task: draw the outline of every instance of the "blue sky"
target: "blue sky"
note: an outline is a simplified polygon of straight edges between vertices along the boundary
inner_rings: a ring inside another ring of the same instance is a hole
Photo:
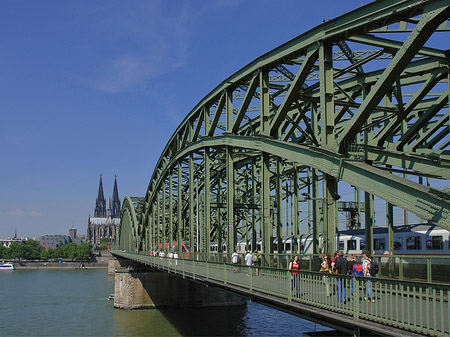
[[[117,174],[120,197],[144,195],[155,164],[166,143],[178,125],[195,104],[223,80],[262,54],[320,24],[325,19],[336,17],[371,1],[327,1],[220,0],[162,1],[66,0],[21,1],[5,0],[0,2],[1,79],[0,86],[0,108],[2,120],[0,127],[0,238],[15,235],[32,237],[47,234],[66,234],[73,225],[81,235],[86,233],[88,216],[93,213],[100,172],[103,176],[105,197],[112,195],[114,175]]]

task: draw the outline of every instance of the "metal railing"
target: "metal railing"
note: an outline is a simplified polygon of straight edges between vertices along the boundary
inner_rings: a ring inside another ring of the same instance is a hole
[[[450,278],[450,256],[438,255],[374,255],[380,266],[380,270],[378,277],[394,279],[415,281],[433,283],[447,283]],[[279,269],[287,269],[294,254],[259,254],[259,266]],[[313,272],[320,270],[320,264],[323,259],[323,254],[299,254],[300,270]],[[199,252],[198,259],[195,253],[188,256],[192,259],[201,260],[210,262],[231,263],[231,256],[226,253],[213,253],[207,254]],[[244,260],[245,254],[239,254],[238,262],[244,264]],[[356,262],[362,263],[362,255],[355,255]]]
[[[125,253],[116,251],[114,254],[189,278],[206,281],[210,280],[243,288],[250,294],[255,292],[276,296],[287,301],[297,302],[351,316],[355,322],[363,320],[375,322],[419,333],[440,336],[449,336],[450,308],[449,296],[450,292],[450,286],[446,284],[429,283],[394,279],[340,275],[310,271],[300,271],[294,274],[286,270],[258,266],[250,267],[233,264],[187,259],[175,259]]]

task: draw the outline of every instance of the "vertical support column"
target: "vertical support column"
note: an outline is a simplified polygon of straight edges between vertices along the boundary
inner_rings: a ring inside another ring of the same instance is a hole
[[[335,150],[337,150],[337,145],[334,133],[334,119],[335,115],[334,108],[334,94],[333,69],[332,46],[331,42],[323,40],[319,49],[320,71],[320,86],[321,128],[321,143],[323,147]]]
[[[162,247],[164,251],[165,249],[165,245],[167,241],[166,232],[166,185],[165,180],[164,178],[162,185],[162,208],[161,206],[162,224],[161,228],[162,232],[161,234],[162,236]]]
[[[226,93],[226,132],[231,134],[232,133],[233,123],[233,94],[232,90],[227,90]]]
[[[210,167],[211,160],[210,155],[210,150],[207,146],[204,149],[204,223],[205,231],[203,251],[209,256],[210,250],[210,243],[211,221],[211,191],[210,180],[211,182]],[[209,107],[204,109],[204,123],[205,135],[208,135],[210,130],[210,113]]]
[[[260,192],[261,202],[261,210],[260,223],[262,234],[262,251],[264,255],[264,265],[269,265],[269,256],[272,252],[272,244],[271,240],[272,228],[272,224],[270,214],[270,173],[269,169],[270,165],[270,155],[263,152],[261,158],[261,188]]]
[[[232,156],[233,148],[227,145],[226,150],[226,163],[227,185],[227,247],[227,253],[230,257],[236,247],[236,232],[234,224],[234,177],[235,179],[233,159]]]
[[[299,194],[298,173],[296,166],[294,170],[293,183],[293,241],[292,251],[297,252],[297,248],[298,243],[297,241],[299,234]]]
[[[354,192],[355,194],[355,200],[357,203],[357,214],[356,225],[355,229],[360,229],[361,225],[361,196],[360,189],[356,187],[355,188]]]
[[[320,226],[320,211],[318,195],[318,188],[319,190],[318,181],[318,174],[316,169],[312,169],[311,172],[312,191],[313,199],[312,203],[313,205],[312,209],[313,235],[313,253],[318,254],[320,250],[319,234],[321,229]],[[324,251],[332,253],[331,251],[326,250]],[[325,226],[323,226],[323,231],[325,231]],[[321,204],[324,205],[324,202]],[[325,241],[325,238],[322,239]]]
[[[174,227],[173,218],[173,173],[171,169],[169,172],[169,241],[168,239],[169,247],[169,251],[173,251],[173,231]]]
[[[161,214],[161,196],[159,192],[157,194],[156,210],[157,214],[157,249],[159,252],[162,241],[161,238],[161,229],[162,225]]]
[[[177,242],[178,240],[177,249],[178,253],[180,257],[182,257],[181,252],[182,254],[182,226],[183,228],[182,219],[182,208],[183,204],[182,199],[182,163],[181,158],[178,163],[178,179],[177,192],[178,196],[177,201]]]
[[[269,131],[269,116],[270,108],[269,85],[269,81],[268,70],[262,69],[260,73],[260,119],[261,123],[260,130],[260,134],[267,135]]]
[[[277,246],[278,254],[283,253],[282,234],[282,208],[283,210],[282,203],[282,172],[280,159],[281,158],[277,157],[276,164],[276,170],[277,174],[276,179],[276,211],[277,209],[276,220]]]
[[[332,43],[329,41],[322,41],[319,51],[320,69],[320,96],[321,118],[321,143],[324,148],[335,150],[337,149],[334,132],[334,94],[332,48]],[[336,194],[336,180],[331,176],[325,175],[324,184],[324,236],[326,251],[331,252],[336,251],[336,237],[337,217],[336,204],[334,197]]]
[[[367,192],[365,192],[365,228],[366,246],[366,250],[368,250],[372,255],[373,251],[373,238],[374,216],[374,196]]]
[[[152,249],[153,251],[157,251],[158,249],[158,221],[157,204],[157,200],[156,200],[152,202],[153,217],[152,218],[152,233],[153,245]]]
[[[261,183],[260,196],[261,200],[260,219],[260,227],[262,238],[262,250],[264,257],[263,265],[269,265],[269,255],[272,251],[272,244],[271,239],[272,229],[272,225],[270,217],[270,174],[269,170],[270,164],[270,154],[262,152],[261,155],[261,170],[260,177]],[[269,75],[267,69],[261,69],[259,81],[260,83],[260,133],[263,135],[268,135],[269,131],[269,118],[270,108],[269,85]]]
[[[210,243],[211,221],[211,201],[210,196],[211,192],[210,181],[211,180],[210,173],[210,157],[209,148],[205,148],[204,155],[204,211],[205,233],[204,247],[204,251],[208,254],[210,253]]]
[[[388,248],[389,254],[391,257],[389,260],[389,277],[394,277],[394,269],[395,267],[394,260],[392,257],[394,254],[394,231],[393,210],[393,205],[387,201],[386,206],[386,222],[388,226]]]
[[[252,172],[251,170],[252,178],[251,192],[252,198],[252,203],[255,204],[257,203],[256,194],[257,196],[257,192],[256,171],[256,159],[252,157]],[[256,227],[257,223],[256,220],[257,216],[255,208],[252,208],[252,236],[253,250],[257,250],[257,231]]]
[[[195,194],[194,187],[194,162],[193,153],[190,153],[189,156],[189,246],[194,254],[194,251],[195,253],[194,246],[195,243],[194,238],[194,198]]]
[[[331,253],[337,250],[336,241],[337,219],[337,210],[335,197],[337,192],[337,186],[336,179],[326,174],[325,173],[324,182],[324,200],[323,204],[324,218],[324,237],[325,251]]]
[[[217,236],[218,248],[218,252],[221,253],[223,252],[223,223],[222,212],[220,204],[224,204],[224,199],[222,191],[223,181],[223,179],[221,175],[219,176],[218,193],[218,200],[217,205],[218,203],[217,212],[217,229],[218,233]]]

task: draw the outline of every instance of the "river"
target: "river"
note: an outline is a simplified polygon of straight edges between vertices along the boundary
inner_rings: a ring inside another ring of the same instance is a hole
[[[114,309],[112,301],[108,301],[107,297],[114,291],[114,276],[107,276],[107,269],[77,270],[63,270],[34,269],[30,270],[0,271],[0,336],[212,336],[301,336],[303,332],[321,331],[328,330],[328,328],[248,300],[247,306],[219,308],[202,308],[133,310],[133,311]]]

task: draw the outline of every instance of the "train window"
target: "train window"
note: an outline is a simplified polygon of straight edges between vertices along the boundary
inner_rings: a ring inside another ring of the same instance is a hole
[[[380,238],[378,239],[374,239],[374,250],[385,250],[386,244],[385,245],[385,240],[384,238]]]
[[[401,250],[402,248],[402,238],[400,237],[394,237],[394,250]]]
[[[339,241],[339,250],[344,250],[344,241]]]
[[[302,253],[304,252],[304,245],[305,244],[301,243],[299,248],[299,252]]]
[[[410,236],[412,237],[407,237],[406,242],[406,246],[407,250],[420,250],[421,248],[421,238],[418,236]]]
[[[286,248],[285,246],[286,251],[290,251],[291,249],[291,244],[289,243],[287,243],[285,244]]]
[[[347,250],[356,250],[357,244],[356,240],[347,240]]]
[[[448,243],[448,247],[450,250],[450,236],[449,234]]]
[[[361,251],[365,250],[365,239],[360,239],[360,249]]]
[[[443,237],[441,236],[427,236],[426,241],[427,250],[428,249],[443,249]]]

